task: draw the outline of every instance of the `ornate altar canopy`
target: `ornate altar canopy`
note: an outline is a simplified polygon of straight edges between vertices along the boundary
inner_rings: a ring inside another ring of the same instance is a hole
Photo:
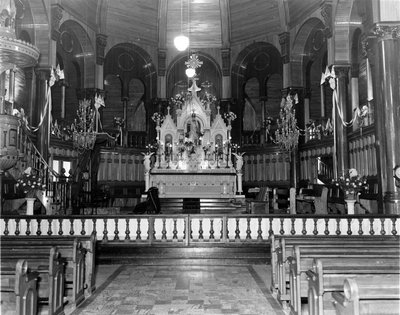
[[[236,179],[238,171],[233,166],[231,156],[230,130],[231,130],[230,120],[226,123],[220,113],[218,106],[215,118],[211,119],[210,98],[200,99],[196,94],[201,90],[196,83],[196,79],[193,79],[189,92],[182,103],[181,107],[176,109],[176,117],[172,117],[169,106],[167,114],[163,120],[159,115],[157,121],[157,142],[156,161],[151,169],[149,163],[145,164],[146,191],[150,186],[158,187],[160,197],[168,198],[201,197],[224,198],[231,198],[235,196],[237,191]]]

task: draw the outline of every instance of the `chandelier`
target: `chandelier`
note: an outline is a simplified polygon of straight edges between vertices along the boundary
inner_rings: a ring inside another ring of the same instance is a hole
[[[300,131],[297,125],[297,120],[295,116],[295,110],[293,105],[298,103],[298,98],[297,94],[293,95],[288,94],[286,98],[282,99],[280,114],[280,119],[277,120],[278,128],[275,133],[275,142],[280,146],[281,150],[291,151],[297,147],[300,133]]]
[[[78,120],[75,120],[73,127],[73,144],[75,148],[82,150],[92,150],[95,144],[96,139],[96,135],[95,124],[96,114],[95,110],[91,108],[91,101],[87,99],[79,101],[79,107],[77,111]]]
[[[188,77],[191,78],[195,76],[196,74],[196,69],[201,67],[203,65],[203,61],[199,60],[197,54],[193,53],[185,63],[185,64],[187,68],[185,72]]]

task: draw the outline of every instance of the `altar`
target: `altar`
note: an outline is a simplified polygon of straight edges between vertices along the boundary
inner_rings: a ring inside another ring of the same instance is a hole
[[[234,198],[236,194],[236,172],[230,168],[228,169],[202,170],[192,171],[186,170],[156,169],[152,170],[150,178],[150,186],[159,187],[159,198]]]
[[[217,110],[216,115],[212,117],[210,108],[216,100],[212,95],[206,93],[199,97],[197,93],[201,90],[196,83],[196,79],[192,79],[192,84],[185,95],[177,95],[175,99],[178,106],[173,117],[169,106],[165,117],[160,113],[155,113],[152,118],[156,123],[157,134],[156,145],[153,151],[149,150],[144,156],[146,190],[151,187],[158,187],[160,198],[203,198],[232,198],[242,193],[242,166],[243,162],[242,155],[232,151],[232,146],[230,134],[231,128],[231,123],[237,116],[231,112],[221,115],[219,106],[216,106]],[[233,163],[232,156],[236,156],[235,163]]]

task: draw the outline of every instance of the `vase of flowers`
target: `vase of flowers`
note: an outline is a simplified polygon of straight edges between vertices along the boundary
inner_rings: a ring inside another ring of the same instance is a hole
[[[228,125],[231,125],[231,122],[235,120],[237,118],[236,114],[230,111],[231,112],[228,112],[224,114],[224,118],[228,121]]]
[[[350,168],[352,169],[345,170],[341,176],[337,179],[334,179],[333,182],[337,187],[338,185],[343,192],[344,192],[345,196],[345,201],[347,205],[348,214],[354,214],[354,206],[356,202],[357,196],[359,193],[367,188],[367,181],[365,176],[360,176],[358,172],[355,168]]]
[[[151,119],[158,125],[156,126],[161,126],[161,125],[164,120],[164,115],[162,113],[156,112],[152,115]]]
[[[16,187],[21,190],[25,195],[27,203],[27,215],[33,215],[33,208],[36,197],[37,192],[46,188],[46,186],[42,177],[38,175],[36,171],[32,170],[29,166],[23,173],[23,174],[17,181]]]

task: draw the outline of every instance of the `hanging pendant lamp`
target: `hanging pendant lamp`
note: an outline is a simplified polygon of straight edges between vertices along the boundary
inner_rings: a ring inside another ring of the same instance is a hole
[[[183,35],[183,26],[182,28],[183,20],[183,0],[181,0],[181,34],[175,37],[174,40],[174,44],[178,51],[184,51],[188,48],[189,44],[189,39],[187,36]]]

